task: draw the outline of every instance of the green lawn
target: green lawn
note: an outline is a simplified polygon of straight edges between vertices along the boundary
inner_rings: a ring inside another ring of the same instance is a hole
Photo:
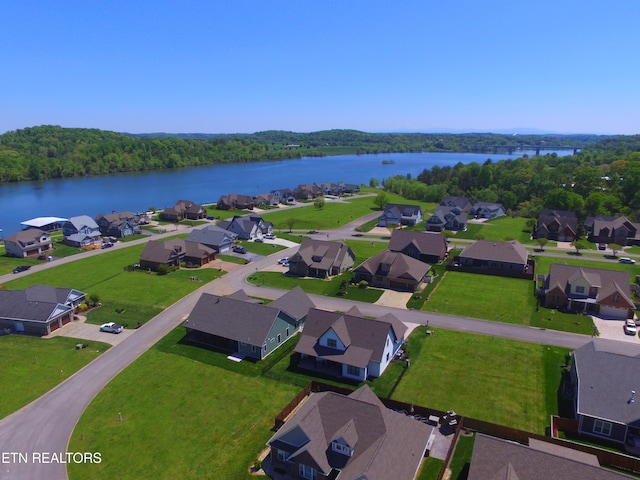
[[[593,323],[589,316],[569,314],[541,307],[536,311],[536,298],[533,293],[534,281],[462,272],[448,271],[423,307],[423,310],[462,316],[571,332],[591,335],[593,331]]]
[[[369,240],[365,241],[361,240],[345,240],[345,242],[355,254],[355,261],[354,266],[357,266],[366,260],[388,247],[388,242],[374,241]]]
[[[449,466],[451,473],[451,478],[460,480],[467,479],[469,469],[474,445],[475,437],[474,435],[460,435],[456,444],[455,450]]]
[[[530,240],[530,230],[526,224],[528,219],[523,217],[514,217],[505,216],[487,221],[481,224],[477,224],[467,223],[467,231],[457,233],[451,236],[452,239],[460,238],[461,239],[473,239],[482,238],[488,240],[502,241],[517,240],[521,243],[526,244],[535,244],[535,241]]]
[[[551,414],[557,414],[557,390],[560,384],[561,368],[570,350],[487,336],[436,329],[435,335],[425,336],[425,327],[415,329],[408,341],[407,350],[411,359],[411,365],[393,394],[392,398],[445,411],[453,410],[462,415],[537,433],[543,434]]]
[[[381,289],[371,288],[361,289],[352,285],[347,286],[347,296],[338,296],[339,285],[344,280],[350,281],[351,273],[346,273],[333,277],[329,280],[306,278],[285,275],[277,272],[258,272],[247,277],[247,281],[255,285],[262,286],[266,286],[286,290],[290,290],[299,285],[306,293],[320,295],[334,296],[349,300],[374,303],[379,299],[383,292]]]
[[[0,336],[0,350],[2,357],[2,366],[0,373],[0,419],[21,408],[42,395],[69,377],[109,348],[108,344],[91,341],[81,341],[73,338],[57,337],[47,339],[17,335]],[[78,350],[74,349],[77,343],[84,343],[88,347]]]
[[[281,245],[269,243],[265,243],[243,240],[239,243],[244,247],[250,252],[258,255],[267,256],[287,248]]]
[[[211,268],[181,270],[165,275],[149,274],[143,271],[125,271],[124,267],[138,262],[143,245],[138,245],[117,250],[30,274],[4,284],[9,289],[21,289],[36,284],[44,284],[59,287],[74,288],[89,294],[97,293],[103,306],[88,313],[88,322],[98,324],[110,321],[126,322],[130,328],[139,323],[144,323],[164,309],[206,283],[224,274],[217,269]],[[191,276],[197,276],[199,281],[190,281]],[[123,310],[124,314],[116,314],[116,310]]]
[[[202,478],[249,479],[248,468],[256,459],[270,437],[275,416],[301,389],[260,377],[237,373],[201,362],[197,358],[169,353],[174,345],[184,350],[189,347],[178,344],[182,334],[176,330],[145,353],[107,385],[88,407],[75,429],[70,442],[70,451],[101,452],[101,464],[75,464],[68,467],[69,479],[90,479],[117,478],[121,479],[164,478],[198,479]]]

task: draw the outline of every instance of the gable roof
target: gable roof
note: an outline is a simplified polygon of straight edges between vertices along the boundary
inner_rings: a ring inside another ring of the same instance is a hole
[[[202,228],[192,230],[186,240],[189,241],[210,245],[220,246],[226,243],[233,243],[237,238],[237,234],[214,225],[208,225]]]
[[[350,251],[351,257],[355,257],[350,248],[342,241],[328,241],[305,238],[301,244],[297,252],[292,257],[298,256],[307,266],[322,270],[330,270],[333,265],[340,266]]]
[[[22,230],[8,237],[4,238],[4,242],[14,242],[18,243],[22,246],[25,246],[25,244],[32,244],[34,243],[39,244],[41,239],[43,236],[47,237],[46,243],[50,243],[50,235],[49,233],[37,228],[30,228],[25,230]]]
[[[486,240],[479,240],[469,245],[460,253],[460,258],[467,258],[488,261],[495,261],[509,263],[527,265],[528,253],[526,248],[516,241],[501,242]]]
[[[478,433],[475,439],[468,477],[468,480],[563,480],[570,478],[596,480],[629,480],[629,476],[600,467],[596,457],[572,449],[530,439],[528,446],[492,437]]]
[[[635,402],[630,402],[632,391],[636,391],[640,383],[640,350],[637,345],[605,339],[594,338],[591,342],[579,348],[573,352],[575,372],[578,380],[577,405],[577,414],[600,418],[614,422],[626,424],[637,422],[640,418],[640,396]]]
[[[443,247],[446,254],[448,242],[446,238],[443,234],[434,232],[421,232],[406,230],[394,230],[390,238],[388,249],[392,251],[399,252],[403,250],[408,246],[412,244],[422,254],[440,256],[442,253]]]
[[[415,217],[420,214],[421,215],[422,211],[420,205],[400,204],[387,204],[384,211],[383,216],[385,216],[389,213],[393,215],[395,218],[410,217]]]
[[[84,228],[89,228],[94,230],[98,230],[98,225],[94,219],[87,215],[81,215],[79,216],[71,217],[67,222],[71,224],[76,230],[80,230]]]
[[[471,201],[468,197],[464,197],[456,196],[449,195],[443,199],[440,203],[441,206],[446,206],[457,207],[468,212],[471,207]]]
[[[365,261],[353,270],[355,272],[363,270],[367,272],[371,275],[382,276],[390,278],[408,279],[416,281],[421,281],[427,274],[431,268],[431,265],[427,264],[400,252],[395,252],[388,250],[384,250]]]
[[[326,357],[338,362],[362,368],[367,366],[370,361],[381,362],[388,333],[391,328],[396,340],[402,339],[408,328],[393,315],[388,314],[376,320],[348,313],[345,314],[312,308],[309,311],[301,337],[295,349],[296,352],[310,355],[316,357]],[[333,330],[347,347],[344,352],[321,346],[318,341],[329,329]]]
[[[196,242],[176,238],[163,241],[152,240],[147,242],[140,256],[140,260],[153,263],[166,263],[177,257],[184,255],[193,258],[200,258],[214,254],[214,250],[206,246]]]
[[[386,480],[390,479],[407,480],[414,478],[421,462],[432,427],[386,408],[367,386],[365,385],[348,396],[330,392],[313,393],[269,441],[269,445],[286,451],[291,454],[289,460],[312,466],[325,475],[338,469],[342,471],[340,475],[350,479]],[[331,442],[340,438],[344,439],[354,451],[349,458],[332,450]]]
[[[269,305],[274,308],[278,308],[297,321],[305,317],[310,309],[315,307],[315,305],[306,293],[302,289],[300,286],[296,286],[296,287],[270,303]]]
[[[52,287],[50,286],[38,284],[23,290],[0,290],[0,317],[10,319],[24,320],[42,322],[46,322],[53,317],[68,312],[72,311],[72,308],[66,305],[85,295],[84,293],[73,289]]]

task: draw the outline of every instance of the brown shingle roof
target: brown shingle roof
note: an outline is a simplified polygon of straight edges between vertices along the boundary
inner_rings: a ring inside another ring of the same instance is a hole
[[[444,234],[432,232],[421,232],[406,230],[394,230],[390,238],[388,249],[392,251],[399,252],[405,249],[409,244],[413,244],[421,254],[440,256],[443,249],[446,253],[447,247],[447,240]]]
[[[354,269],[354,273],[363,270],[372,275],[388,277],[388,278],[407,279],[419,282],[425,277],[431,268],[431,265],[422,262],[399,252],[393,252],[388,250],[384,250],[370,258]]]
[[[525,265],[527,264],[528,254],[527,250],[517,241],[502,242],[485,240],[479,240],[464,248],[460,255],[460,258],[467,258],[487,261],[491,260],[501,262]]]

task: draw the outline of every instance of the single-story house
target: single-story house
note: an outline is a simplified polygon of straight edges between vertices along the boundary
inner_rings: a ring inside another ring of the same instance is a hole
[[[600,438],[609,441],[628,445],[633,448],[640,447],[640,398],[635,398],[640,384],[640,354],[637,345],[605,339],[595,338],[592,341],[572,352],[570,371],[575,417],[578,421],[578,433]]]
[[[252,210],[256,205],[254,197],[246,195],[234,193],[229,194],[221,196],[218,200],[216,204],[216,208],[220,210],[243,209]]]
[[[422,218],[422,211],[420,205],[392,204],[387,204],[384,211],[378,220],[378,226],[383,227],[390,225],[407,225],[412,226],[417,224]]]
[[[458,207],[456,206],[438,206],[426,222],[425,226],[425,230],[429,232],[441,232],[445,229],[455,231],[462,231],[466,230],[467,217],[467,213]]]
[[[441,262],[446,258],[448,251],[448,242],[446,236],[440,233],[430,232],[421,232],[406,230],[393,230],[388,248],[390,251],[399,252],[423,262],[432,264]]]
[[[533,237],[536,238],[546,238],[550,240],[565,242],[573,242],[576,238],[578,227],[578,220],[575,212],[547,209],[543,209],[539,214],[535,231]]]
[[[271,438],[268,443],[273,464],[285,470],[290,477],[318,480],[325,479],[414,480],[421,466],[433,428],[406,415],[386,408],[367,384],[347,396],[332,392],[314,392]]]
[[[192,341],[261,360],[282,345],[303,326],[308,310],[314,307],[313,303],[300,287],[296,287],[268,305],[263,305],[246,298],[246,294],[237,292],[231,296],[224,297],[203,293],[184,323],[187,330],[186,338]]]
[[[64,223],[62,228],[63,238],[63,243],[71,246],[80,247],[91,245],[99,244],[101,239],[101,235],[98,224],[90,217],[86,215],[82,215],[80,216],[72,217]]]
[[[214,260],[215,258],[215,250],[199,243],[181,239],[170,239],[166,241],[151,241],[147,242],[140,256],[140,268],[157,271],[160,265],[166,265],[170,267],[179,267],[182,262],[192,265],[196,265],[201,266]]]
[[[354,265],[355,255],[348,245],[341,241],[328,241],[306,238],[300,245],[298,250],[289,260],[289,273],[299,276],[324,278],[340,274],[346,271]]]
[[[235,216],[231,219],[224,220],[219,223],[219,227],[228,231],[234,234],[239,238],[245,240],[254,240],[258,238],[262,238],[264,235],[273,233],[273,223],[265,221],[259,216],[254,214],[250,215],[240,216]]]
[[[299,367],[327,373],[339,377],[362,381],[370,377],[380,377],[405,340],[406,326],[392,314],[387,314],[377,319],[365,318],[355,306],[346,313],[333,312],[317,309],[310,310],[300,339],[294,350],[301,354]]]
[[[192,230],[186,240],[204,245],[212,249],[217,253],[225,252],[231,249],[232,246],[239,236],[234,233],[214,225],[207,225],[202,228]]]
[[[459,256],[459,265],[468,271],[476,273],[485,273],[510,276],[508,274],[523,274],[527,272],[528,266],[528,253],[525,247],[517,241],[512,241],[504,242],[485,240],[479,240],[465,247]]]
[[[449,207],[455,207],[459,209],[466,214],[470,212],[473,206],[473,205],[470,199],[466,197],[455,196],[449,195],[440,202],[440,206]]]
[[[59,288],[43,285],[35,285],[23,290],[0,290],[0,329],[14,333],[22,333],[42,336],[47,335],[71,321],[76,308],[85,301],[86,294],[75,289]]]
[[[640,245],[640,224],[632,222],[625,217],[598,216],[596,217],[587,217],[584,224],[587,232],[589,241],[596,243],[606,243],[604,244],[614,243],[622,246],[635,245]]]
[[[477,432],[475,438],[467,480],[560,480],[574,479],[605,480],[631,480],[629,476],[600,466],[598,459],[595,455],[552,443],[530,438],[527,445],[488,436]]]
[[[558,308],[566,310],[583,312],[600,316],[605,318],[624,319],[633,317],[635,306],[631,295],[628,272],[584,267],[555,263],[550,265],[550,270],[546,277],[543,289],[541,293],[544,297],[544,305],[548,308]]]
[[[50,234],[42,230],[35,228],[29,228],[5,238],[4,242],[7,256],[23,258],[30,257],[36,257],[52,250],[52,243]]]
[[[431,269],[431,265],[423,262],[399,252],[393,252],[389,250],[383,250],[353,269],[353,281],[356,282],[364,281],[368,282],[369,286],[414,292],[424,282],[428,273]]]
[[[162,213],[162,218],[167,221],[178,221],[183,219],[196,220],[205,218],[207,214],[205,208],[201,205],[189,200],[180,200],[172,207],[165,208]]]
[[[474,203],[470,211],[471,214],[477,218],[486,219],[491,219],[507,215],[506,214],[506,210],[503,205],[499,203],[489,202],[483,202],[479,201]]]
[[[296,187],[292,192],[293,196],[296,200],[306,200],[313,199],[320,196],[324,196],[324,190],[319,186],[315,184],[301,184]]]
[[[105,236],[112,236],[117,238],[121,238],[133,235],[139,228],[138,220],[132,212],[116,212],[109,214],[98,214],[95,219],[99,227],[101,234]]]

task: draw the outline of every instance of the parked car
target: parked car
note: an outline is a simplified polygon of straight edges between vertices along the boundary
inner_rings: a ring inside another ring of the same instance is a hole
[[[627,257],[622,257],[617,260],[621,263],[630,264],[635,264],[636,262],[635,260]]]
[[[247,253],[247,252],[246,248],[243,247],[238,245],[234,245],[232,248],[232,251],[238,253],[243,254]]]
[[[101,246],[102,249],[110,248],[113,247],[113,243],[103,243]]]
[[[107,322],[109,323],[102,324],[100,327],[100,331],[103,332],[118,334],[122,332],[124,328],[122,326],[118,325],[114,322]]]
[[[287,263],[288,265],[289,261],[289,257],[286,257],[279,259],[277,263],[281,265]]]
[[[607,246],[607,244],[603,243],[599,243],[598,246],[598,250],[606,250]]]
[[[262,243],[264,242],[263,238],[255,238],[254,242]]]
[[[29,270],[31,267],[27,265],[21,265],[16,267],[15,267],[13,271],[14,274]]]
[[[265,234],[264,237],[265,239],[269,239],[272,240],[277,238],[276,235],[270,234]]]
[[[635,322],[631,319],[627,319],[624,326],[624,330],[627,335],[636,335],[637,333],[637,328]]]

